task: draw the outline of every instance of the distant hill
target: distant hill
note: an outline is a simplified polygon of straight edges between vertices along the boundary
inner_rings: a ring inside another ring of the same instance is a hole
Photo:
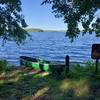
[[[25,30],[28,32],[67,32],[64,30],[45,30],[38,28],[26,28]]]
[[[27,32],[43,32],[43,30],[38,28],[29,28],[25,29]]]
[[[66,30],[44,30],[44,32],[66,32]]]

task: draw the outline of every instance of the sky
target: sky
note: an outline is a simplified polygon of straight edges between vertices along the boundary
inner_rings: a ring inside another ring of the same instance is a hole
[[[54,13],[52,13],[52,10],[50,5],[49,4],[45,5],[42,5],[41,7],[41,2],[44,0],[21,0],[22,4],[22,13],[25,17],[26,23],[27,23],[29,28],[40,28],[46,30],[65,30],[67,29],[67,25],[63,22],[63,19],[59,18],[55,18]]]

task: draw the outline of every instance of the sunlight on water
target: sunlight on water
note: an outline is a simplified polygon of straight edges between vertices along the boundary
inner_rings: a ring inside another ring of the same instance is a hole
[[[7,59],[10,63],[14,64],[19,65],[19,56],[24,56],[37,57],[48,60],[55,61],[64,61],[65,56],[68,55],[69,55],[72,62],[81,62],[83,63],[89,60],[93,60],[91,58],[91,47],[93,43],[100,43],[100,38],[96,38],[94,34],[92,35],[88,35],[90,34],[85,35],[84,37],[80,36],[72,43],[71,44],[69,39],[65,37],[65,33],[61,32],[36,32],[34,33],[30,33],[32,36],[32,40],[31,40],[27,38],[24,45],[17,46],[14,42],[7,42],[4,47],[0,46],[0,58]],[[1,41],[0,44],[2,44]]]

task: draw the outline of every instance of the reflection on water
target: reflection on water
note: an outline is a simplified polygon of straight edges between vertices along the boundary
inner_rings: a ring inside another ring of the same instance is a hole
[[[31,41],[28,37],[26,40],[24,45],[17,46],[14,42],[7,42],[4,47],[0,46],[0,58],[7,59],[10,63],[18,65],[19,63],[19,56],[22,56],[39,57],[43,59],[57,61],[64,61],[65,56],[68,55],[69,55],[72,62],[83,62],[83,63],[89,60],[91,60],[91,47],[93,43],[100,43],[100,38],[96,38],[95,35],[87,35],[83,37],[81,36],[78,38],[72,43],[71,44],[69,39],[65,37],[65,33],[61,32],[36,32],[34,33],[29,33],[32,35],[32,39]]]

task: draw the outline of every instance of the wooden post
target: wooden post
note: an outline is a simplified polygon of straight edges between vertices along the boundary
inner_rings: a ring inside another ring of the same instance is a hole
[[[65,58],[65,61],[66,73],[70,72],[69,71],[69,57],[68,54]]]
[[[95,74],[98,74],[98,59],[96,59],[96,65]]]

